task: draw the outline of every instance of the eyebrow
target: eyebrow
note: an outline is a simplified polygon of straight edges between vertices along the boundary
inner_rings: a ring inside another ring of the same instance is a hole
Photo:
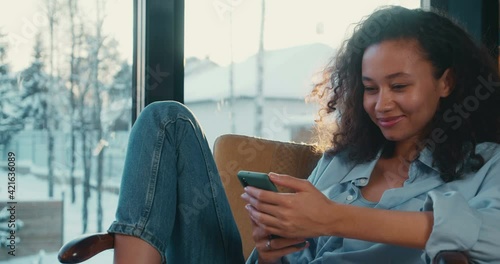
[[[405,77],[410,76],[410,74],[402,72],[398,72],[397,73],[389,74],[384,78],[390,80],[398,77]],[[372,81],[374,80],[369,77],[365,76],[362,76],[362,81]]]

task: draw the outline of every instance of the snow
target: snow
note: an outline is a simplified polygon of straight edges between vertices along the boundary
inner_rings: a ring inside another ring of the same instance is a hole
[[[70,188],[66,185],[55,185],[54,189],[55,199],[64,199],[64,233],[63,237],[65,243],[81,235],[82,225],[82,186],[78,185],[76,189],[77,191],[75,204],[70,204]],[[17,200],[46,200],[50,199],[47,195],[47,182],[38,178],[31,174],[17,176],[16,183],[16,192]],[[57,252],[40,252],[36,255],[27,257],[13,257],[7,261],[0,261],[0,263],[19,264],[29,264],[34,263],[38,264],[53,263],[58,263],[57,256]],[[104,192],[102,197],[103,209],[103,228],[105,232],[114,219],[115,210],[118,200],[118,195]],[[93,233],[97,232],[97,192],[92,189],[89,205],[88,233]],[[112,263],[113,251],[108,250],[85,262],[87,264],[93,264]],[[8,196],[6,188],[0,188],[0,200],[5,200]],[[5,174],[4,170],[0,170],[1,175]],[[35,262],[41,257],[42,262]],[[4,248],[0,248],[3,255]],[[22,246],[22,243],[17,246]]]

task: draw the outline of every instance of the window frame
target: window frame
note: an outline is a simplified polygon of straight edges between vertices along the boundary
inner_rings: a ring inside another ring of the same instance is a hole
[[[184,0],[134,0],[134,31],[133,35],[134,47],[133,52],[132,105],[132,123],[134,123],[138,115],[143,108],[154,101],[172,100],[184,103]]]

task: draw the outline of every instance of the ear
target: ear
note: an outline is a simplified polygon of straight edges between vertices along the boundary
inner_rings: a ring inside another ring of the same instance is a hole
[[[455,85],[455,77],[452,70],[449,68],[445,70],[445,71],[439,79],[438,82],[439,92],[441,97],[446,97],[450,95],[453,90]]]

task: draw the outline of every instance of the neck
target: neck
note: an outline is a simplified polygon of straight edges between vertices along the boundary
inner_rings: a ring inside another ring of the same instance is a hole
[[[420,150],[421,149],[417,149],[417,140],[412,138],[407,140],[403,141],[396,142],[395,147],[394,153],[393,157],[398,157],[402,158],[407,161],[411,161],[414,160]]]

